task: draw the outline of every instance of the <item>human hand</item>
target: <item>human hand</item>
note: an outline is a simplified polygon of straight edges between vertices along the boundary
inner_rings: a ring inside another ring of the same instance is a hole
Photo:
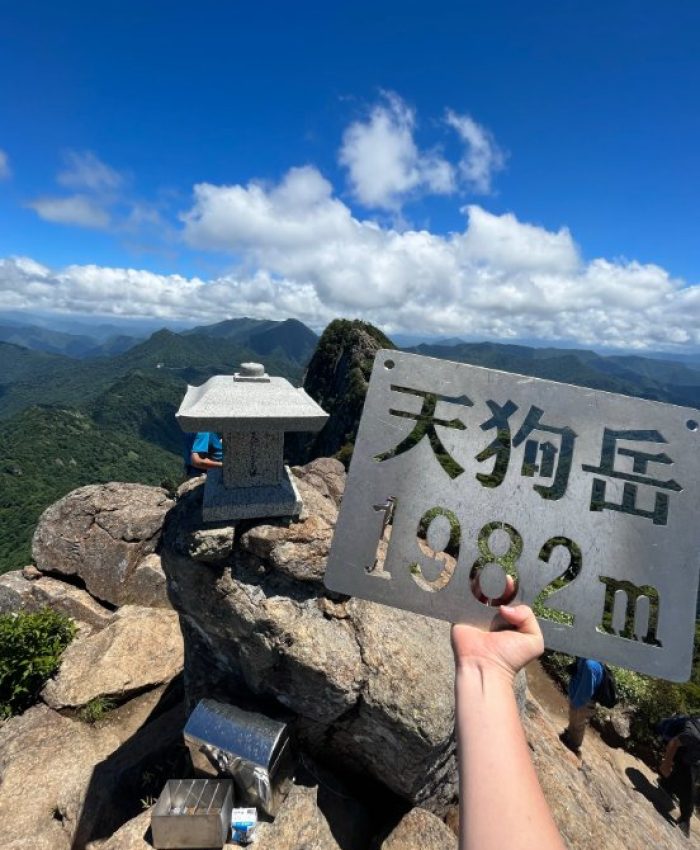
[[[495,619],[490,631],[486,632],[472,626],[461,624],[452,625],[452,644],[457,669],[466,669],[473,666],[493,670],[511,681],[519,670],[542,653],[544,645],[541,629],[530,607],[525,605],[512,607],[501,605],[499,611],[499,617]]]
[[[664,778],[668,778],[672,771],[672,765],[667,758],[663,758],[660,764],[659,771],[660,775]]]

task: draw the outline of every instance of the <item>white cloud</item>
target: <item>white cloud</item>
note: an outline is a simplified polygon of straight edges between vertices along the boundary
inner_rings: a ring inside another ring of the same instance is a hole
[[[459,172],[467,188],[479,194],[489,194],[491,190],[491,182],[494,173],[505,168],[505,155],[501,150],[490,132],[467,115],[460,115],[448,109],[445,119],[448,125],[454,128],[466,146],[465,152],[459,163]]]
[[[0,148],[0,180],[9,179],[12,173],[10,168],[8,154]]]
[[[439,149],[420,150],[415,141],[416,113],[396,93],[385,92],[381,103],[374,106],[366,120],[353,122],[345,131],[339,155],[339,163],[348,169],[351,192],[365,207],[398,211],[406,199],[419,194],[452,194],[459,191],[483,194],[491,194],[493,175],[505,167],[506,156],[488,129],[480,125],[471,117],[448,109],[445,114],[444,125],[455,130],[464,146],[464,151],[459,161],[453,164],[445,158]]]
[[[314,167],[292,169],[278,185],[196,185],[193,207],[182,215],[184,237],[193,248],[228,252],[236,258],[236,271],[210,280],[94,266],[73,266],[55,271],[25,259],[0,261],[0,309],[36,309],[181,319],[205,323],[236,315],[278,319],[292,315],[318,328],[336,316],[363,317],[390,332],[416,332],[509,340],[523,338],[640,350],[700,346],[700,286],[689,286],[656,265],[599,258],[586,263],[566,227],[556,231],[519,221],[513,214],[495,215],[478,206],[467,207],[468,222],[463,232],[440,236],[422,229],[401,231],[359,218],[333,194],[332,187]]]
[[[78,194],[65,197],[43,197],[28,203],[27,206],[35,210],[40,217],[50,222],[68,225],[76,225],[89,228],[104,229],[110,225],[110,215],[97,201],[87,196]]]
[[[66,167],[57,175],[56,179],[59,184],[67,188],[78,191],[87,191],[95,193],[109,192],[119,189],[123,182],[123,178],[121,174],[103,162],[93,153],[89,151],[68,151],[65,155]]]
[[[353,122],[345,131],[339,155],[339,162],[348,169],[352,193],[365,206],[397,211],[405,195],[418,190],[439,194],[449,194],[455,190],[454,167],[437,152],[420,152],[414,141],[415,113],[403,100],[393,93],[385,93],[384,102],[375,106],[366,121]]]
[[[25,205],[36,211],[39,216],[45,220],[56,223],[98,229],[105,229],[112,226],[116,229],[133,230],[135,226],[152,224],[145,212],[150,206],[128,199],[123,192],[124,177],[89,151],[69,151],[64,154],[65,168],[56,175],[56,182],[63,187],[74,191],[71,195],[45,195],[29,202]]]

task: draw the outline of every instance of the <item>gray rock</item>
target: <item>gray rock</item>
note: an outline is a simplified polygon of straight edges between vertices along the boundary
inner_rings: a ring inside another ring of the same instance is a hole
[[[138,564],[129,582],[129,598],[139,605],[157,608],[171,608],[167,593],[167,583],[162,567],[160,556],[154,552],[145,556]]]
[[[404,797],[441,811],[457,796],[457,784],[454,729],[454,663],[449,637],[449,624],[352,598],[346,606],[363,657],[363,680],[360,695],[352,711],[323,731],[314,723],[301,723],[300,734],[311,750],[321,755],[327,746],[356,770],[367,771]]]
[[[318,458],[303,466],[293,467],[292,472],[298,479],[306,481],[325,497],[333,500],[335,504],[339,507],[345,487],[346,479],[345,468],[341,462],[334,458]]]
[[[690,844],[680,831],[653,806],[639,789],[645,789],[661,805],[663,800],[657,796],[655,772],[622,751],[609,749],[597,741],[585,739],[582,762],[564,748],[557,736],[562,727],[529,695],[523,723],[531,754],[543,792],[567,847],[577,850],[646,850],[659,848],[674,850],[698,845],[692,827]],[[668,801],[668,812],[672,804]]]
[[[144,594],[144,584],[149,573],[144,570],[135,581],[134,576],[146,555],[156,552],[165,515],[173,503],[164,489],[135,484],[112,483],[104,485],[93,485],[77,489],[47,509],[41,516],[33,538],[32,553],[37,567],[44,573],[80,576],[90,594],[101,600],[116,605],[139,603]],[[150,603],[165,607],[168,603],[161,578],[156,578],[149,594]]]
[[[230,525],[221,527],[200,529],[193,532],[190,538],[189,555],[194,561],[211,562],[225,560],[232,554],[234,542],[235,526]]]
[[[153,846],[150,831],[152,808],[145,810],[136,817],[128,821],[108,838],[104,840],[92,841],[86,846],[86,850],[152,850]]]
[[[35,846],[50,846],[56,850],[69,850],[82,814],[85,798],[95,766],[118,747],[120,740],[107,731],[98,733],[83,724],[63,717],[45,706],[37,706],[3,724],[0,736],[0,846],[5,847],[31,836]]]
[[[172,679],[181,671],[183,664],[182,638],[176,612],[126,605],[116,613],[110,625],[95,635],[73,641],[64,652],[58,674],[46,684],[41,696],[52,708],[80,707],[97,697],[123,699],[132,693],[154,687]]]
[[[80,625],[88,626],[90,631],[102,629],[112,620],[113,613],[99,603],[85,591],[68,583],[38,574],[39,578],[29,580],[25,577],[26,569],[21,571],[13,571],[0,576],[0,613],[21,612],[33,613],[48,607],[73,619]]]
[[[168,518],[162,555],[172,601],[181,615],[186,644],[186,685],[189,704],[213,693],[234,698],[242,688],[276,700],[295,713],[298,734],[311,751],[357,770],[365,770],[408,799],[440,810],[453,800],[456,789],[453,724],[453,666],[448,624],[357,600],[345,601],[325,591],[321,581],[336,512],[335,503],[301,478],[307,515],[289,524],[267,523],[254,526],[240,536],[231,555],[219,563],[197,564],[189,556],[191,536],[199,521],[197,490],[184,497]]]
[[[6,614],[24,611],[33,603],[32,582],[25,578],[21,570],[13,570],[0,576],[0,614]]]
[[[371,845],[364,830],[367,820],[366,813],[360,805],[348,797],[335,799],[332,811],[328,811],[328,806],[319,806],[320,790],[318,786],[294,785],[274,821],[260,824],[254,846],[258,850],[363,850]]]
[[[241,536],[240,549],[254,555],[268,568],[272,568],[296,580],[320,582],[323,578],[337,514],[335,502],[325,497],[307,480],[300,479],[298,485],[304,504],[304,509],[298,521],[292,522],[276,521],[258,524]]]
[[[405,815],[390,835],[381,845],[381,850],[457,850],[458,840],[454,833],[438,818],[433,814],[421,808],[414,808]]]

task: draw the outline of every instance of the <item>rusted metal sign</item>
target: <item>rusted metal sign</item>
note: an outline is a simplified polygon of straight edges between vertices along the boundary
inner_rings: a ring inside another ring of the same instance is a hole
[[[384,349],[377,354],[328,565],[325,583],[330,589],[442,619],[488,627],[498,604],[523,601],[535,607],[548,648],[599,659],[676,681],[687,680],[691,669],[697,596],[700,486],[699,414],[689,409]]]

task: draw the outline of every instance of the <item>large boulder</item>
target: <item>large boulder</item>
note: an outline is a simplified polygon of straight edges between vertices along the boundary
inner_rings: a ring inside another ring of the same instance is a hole
[[[371,836],[367,834],[368,816],[362,806],[350,797],[336,797],[333,806],[321,805],[319,785],[306,785],[294,785],[273,823],[260,823],[254,845],[257,850],[365,850],[369,845]]]
[[[80,707],[98,697],[114,698],[121,701],[138,692],[155,687],[173,679],[183,668],[183,643],[176,612],[135,606],[124,606],[115,614],[111,623],[98,633],[71,643],[63,654],[58,674],[47,683],[42,693],[43,699],[55,709]]]
[[[32,613],[48,607],[73,619],[79,624],[87,626],[89,631],[99,630],[108,625],[114,613],[100,604],[87,592],[71,584],[38,573],[38,578],[26,579],[26,572],[17,570],[0,576],[0,614],[21,612]]]
[[[299,520],[243,523],[230,535],[219,525],[209,539],[223,541],[219,560],[212,558],[213,544],[202,559],[201,487],[187,492],[167,519],[162,556],[172,601],[180,614],[185,641],[185,680],[189,704],[212,694],[235,702],[243,692],[274,700],[293,712],[296,734],[308,751],[359,773],[371,775],[408,800],[442,812],[456,797],[453,689],[454,671],[448,624],[361,600],[341,597],[326,590],[322,581],[338,508],[329,486],[319,487],[312,478],[326,475],[323,465],[317,465],[313,477],[298,475],[298,485],[305,507]],[[327,473],[337,478],[337,465],[331,465]]]
[[[0,846],[5,847],[31,836],[37,847],[47,844],[55,850],[69,850],[83,811],[83,805],[95,766],[118,747],[119,739],[108,731],[98,733],[83,724],[63,717],[46,706],[37,706],[3,724],[0,739]]]
[[[0,847],[20,849],[82,850],[92,838],[110,836],[141,809],[140,790],[145,775],[170,759],[177,748],[184,720],[182,704],[161,690],[154,701],[154,693],[141,696],[122,709],[117,709],[112,722],[92,726],[63,716],[44,705],[36,706],[0,725]]]
[[[325,497],[331,498],[338,507],[344,491],[346,479],[345,468],[342,462],[334,458],[322,457],[314,460],[303,466],[294,467],[294,473],[297,478],[305,480],[318,492]]]
[[[147,808],[136,817],[124,824],[108,838],[91,842],[87,845],[86,850],[153,850],[151,834],[151,822],[152,808]]]
[[[93,597],[115,606],[132,603],[168,608],[165,586],[158,559],[152,557],[159,545],[164,517],[173,503],[164,489],[137,484],[111,483],[83,487],[73,491],[50,507],[41,516],[33,537],[32,554],[36,565],[42,572],[65,576],[78,576]]]
[[[385,841],[381,844],[381,850],[457,850],[458,843],[456,835],[446,826],[444,822],[431,813],[421,808],[414,808],[403,818]]]

